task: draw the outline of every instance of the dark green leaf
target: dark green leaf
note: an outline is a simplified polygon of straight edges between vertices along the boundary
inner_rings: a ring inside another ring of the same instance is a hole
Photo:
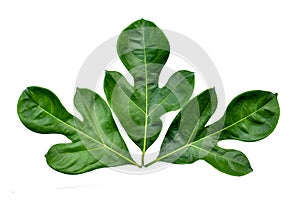
[[[119,133],[111,114],[110,110],[107,105],[99,95],[87,89],[77,89],[74,100],[75,106],[82,116],[83,121],[81,121],[67,112],[54,93],[46,89],[38,87],[29,87],[21,95],[18,102],[18,114],[23,124],[32,131],[39,133],[55,133],[62,134],[70,139],[72,143],[57,144],[51,147],[46,156],[47,162],[49,166],[58,171],[69,174],[79,174],[99,168],[130,164],[138,165],[132,159],[124,142]]]
[[[134,79],[134,86],[131,86],[127,81],[120,73],[113,71],[107,71],[105,76],[104,87],[105,92],[108,102],[131,139],[140,147],[144,154],[146,150],[157,138],[162,128],[162,124],[160,117],[167,112],[179,109],[190,97],[192,93],[194,85],[194,77],[193,73],[185,70],[176,72],[169,80],[165,86],[160,88],[158,82],[160,73],[169,55],[169,44],[167,39],[161,30],[153,23],[142,19],[133,23],[122,32],[118,39],[117,48],[120,59]]]
[[[157,159],[146,165],[146,167],[158,161],[161,161],[182,164],[192,163],[200,159],[205,160],[219,170],[228,174],[238,176],[244,175],[252,171],[250,164],[246,156],[242,153],[236,150],[231,150],[223,149],[217,146],[218,141],[226,139],[232,139],[244,141],[254,141],[262,139],[267,136],[273,131],[277,124],[279,116],[279,107],[276,94],[264,91],[252,91],[244,93],[235,98],[230,104],[227,109],[224,116],[218,121],[209,126],[204,127],[208,120],[216,109],[216,96],[213,89],[204,92],[193,99],[184,107],[174,120],[169,129],[162,144],[160,153]]]
[[[250,91],[236,97],[230,104],[227,109],[225,117],[225,122],[224,127],[228,127],[223,131],[221,135],[222,139],[235,139],[243,141],[256,141],[264,138],[268,136],[275,129],[277,122],[279,118],[279,107],[277,99],[277,94],[273,94],[269,92],[261,91]]]
[[[218,146],[218,141],[231,139],[249,142],[260,140],[268,136],[276,127],[280,112],[276,94],[264,91],[250,91],[237,96],[229,105],[223,117],[219,120],[210,125],[206,125],[217,108],[217,97],[214,89],[207,90],[190,100],[194,87],[194,73],[185,70],[177,71],[172,75],[164,86],[159,85],[160,74],[169,56],[170,50],[169,42],[163,32],[154,23],[141,19],[131,24],[120,34],[117,44],[117,51],[120,59],[134,80],[134,84],[132,86],[123,75],[116,71],[107,71],[104,80],[104,91],[109,104],[132,141],[142,150],[141,165],[133,161],[113,119],[110,109],[104,100],[94,92],[87,89],[77,89],[74,101],[75,106],[81,115],[82,121],[70,114],[51,91],[38,87],[29,87],[22,93],[18,102],[18,115],[24,125],[34,132],[46,134],[57,133],[65,136],[72,141],[68,143],[57,144],[51,147],[46,155],[47,163],[55,170],[69,174],[79,174],[99,168],[131,164],[138,167],[149,166],[159,161],[180,164],[192,163],[201,159],[206,161],[220,171],[232,175],[241,176],[253,171],[247,158],[242,152],[232,149],[224,149]],[[161,117],[168,112],[182,108],[171,124],[163,141],[158,158],[145,165],[144,158],[146,150],[154,143],[162,129]]]

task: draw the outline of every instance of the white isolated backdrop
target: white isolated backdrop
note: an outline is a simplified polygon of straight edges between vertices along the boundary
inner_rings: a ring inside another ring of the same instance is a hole
[[[299,89],[300,45],[300,2],[291,0],[271,1],[264,0],[242,1],[238,0],[218,1],[128,1],[32,1],[12,1],[0,1],[0,42],[1,132],[0,199],[121,199],[155,199],[159,198],[178,199],[256,199],[271,198],[292,200],[299,199],[299,145]],[[120,33],[127,25],[140,18],[151,20],[163,29],[173,30],[187,36],[199,44],[208,54],[215,64],[222,79],[227,103],[237,95],[247,90],[260,89],[279,93],[279,101],[281,108],[281,116],[277,128],[267,139],[253,143],[246,143],[235,141],[220,142],[221,147],[238,149],[245,153],[251,162],[254,172],[242,177],[233,177],[219,172],[202,160],[190,165],[173,165],[161,171],[148,174],[136,175],[121,173],[111,169],[101,169],[77,176],[65,175],[52,170],[46,164],[44,155],[53,144],[68,141],[65,137],[58,135],[44,135],[32,133],[21,124],[16,113],[17,100],[22,91],[28,86],[34,85],[48,88],[54,91],[69,111],[73,110],[74,85],[79,71],[87,56],[99,45],[110,37]]]

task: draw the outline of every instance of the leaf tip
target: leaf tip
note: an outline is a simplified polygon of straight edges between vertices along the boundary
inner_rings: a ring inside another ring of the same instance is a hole
[[[109,75],[110,73],[110,71],[106,70],[105,71],[105,76]]]
[[[253,172],[253,168],[252,168],[250,163],[248,160],[248,164],[247,167],[245,171],[241,176],[247,175],[248,174],[252,172]]]
[[[75,94],[76,95],[80,92],[80,88],[78,87],[76,87]]]
[[[253,170],[250,164],[249,164],[246,169],[243,170],[245,171],[238,173],[232,173],[234,174],[227,173],[230,175],[240,177],[247,175],[252,172],[253,172]]]
[[[211,88],[208,90],[208,91],[211,97],[211,98],[216,99],[217,98],[217,94],[216,91],[215,86]]]
[[[253,169],[250,165],[249,168],[249,173],[253,172]]]
[[[216,90],[214,85],[213,87],[208,90],[212,92],[213,92],[217,91]]]
[[[80,91],[81,89],[82,88],[76,87],[76,93]]]
[[[34,89],[38,89],[41,87],[33,86],[30,86],[26,87],[27,88],[23,91],[25,94],[29,94],[30,92],[36,90]]]

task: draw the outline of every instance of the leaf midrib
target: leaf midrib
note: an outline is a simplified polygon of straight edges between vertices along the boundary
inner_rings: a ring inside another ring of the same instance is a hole
[[[96,126],[96,131],[99,136],[100,139],[103,145],[106,146],[106,144],[105,144],[101,134],[103,131],[101,127],[100,127],[98,123],[96,123],[95,118],[89,111],[89,110],[87,106],[84,102],[83,104],[85,108],[88,112],[87,113],[91,120],[94,125],[95,128]]]
[[[82,150],[73,152],[68,152],[58,153],[61,155],[76,154],[77,153],[84,152],[89,151],[87,152],[98,150],[104,148],[104,146],[100,147],[89,149]]]
[[[146,141],[147,136],[148,120],[148,79],[147,62],[147,57],[145,41],[145,32],[144,27],[142,32],[143,34],[143,43],[144,61],[145,79],[146,84],[145,85],[145,116],[144,133],[143,143],[142,158],[142,166],[144,163],[144,155],[146,151],[147,139]]]
[[[192,132],[192,133],[189,138],[187,142],[185,143],[188,144],[189,144],[192,139],[194,139],[194,135],[196,134],[198,125],[199,124],[201,120],[201,116],[200,115],[199,119],[198,119],[196,124]],[[206,105],[204,110],[202,113],[206,112],[205,111],[209,106],[210,105],[212,104],[209,102],[208,101],[207,105]],[[202,125],[205,126],[205,125],[206,124]],[[198,102],[198,99],[197,100]]]
[[[212,152],[213,151],[209,151],[203,148],[197,147],[199,146],[191,145],[191,147],[193,147],[202,151],[204,151],[208,153],[209,154],[211,154],[217,157],[224,158],[222,159],[228,160],[241,165],[244,165],[244,163],[236,161],[236,160],[225,158],[225,157]]]

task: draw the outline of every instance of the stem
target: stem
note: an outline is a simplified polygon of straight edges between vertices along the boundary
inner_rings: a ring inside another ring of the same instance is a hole
[[[146,166],[144,164],[145,152],[143,150],[141,160],[141,166]]]
[[[142,168],[142,165],[137,164],[139,163],[134,162],[133,164],[139,168]]]
[[[144,167],[148,167],[152,165],[161,160],[161,158],[158,158],[145,165],[143,164]]]
[[[167,157],[179,151],[183,150],[183,149],[188,147],[189,146],[193,144],[192,143],[188,144],[187,144],[169,153],[157,158],[149,163],[143,166],[147,167]]]

